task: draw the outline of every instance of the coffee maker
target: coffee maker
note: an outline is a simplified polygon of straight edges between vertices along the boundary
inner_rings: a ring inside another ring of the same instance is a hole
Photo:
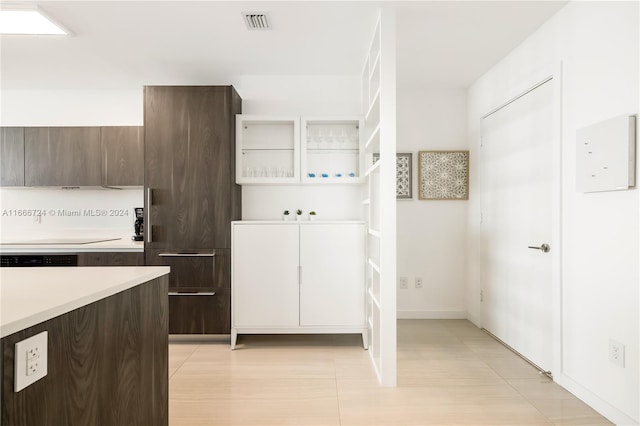
[[[134,229],[135,235],[131,236],[133,241],[144,241],[144,217],[143,208],[134,208],[135,212],[135,216]]]

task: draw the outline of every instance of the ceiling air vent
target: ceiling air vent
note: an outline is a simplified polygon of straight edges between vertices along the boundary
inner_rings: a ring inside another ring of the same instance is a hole
[[[270,22],[268,14],[264,12],[257,12],[251,13],[243,12],[242,14],[246,25],[248,30],[270,30]]]

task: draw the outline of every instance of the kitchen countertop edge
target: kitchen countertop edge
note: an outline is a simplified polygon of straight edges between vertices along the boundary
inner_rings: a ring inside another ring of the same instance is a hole
[[[19,254],[49,254],[70,253],[113,252],[144,252],[144,242],[124,242],[120,240],[86,244],[11,244],[9,245],[0,243],[0,254],[4,255]]]
[[[239,224],[276,224],[299,225],[310,225],[335,224],[364,224],[366,221],[358,220],[312,220],[314,221],[306,220],[264,220],[242,220],[238,221],[234,221],[230,222],[234,225]]]
[[[146,267],[55,267],[33,268],[1,268],[0,303],[1,308],[0,325],[0,339],[7,336],[108,297],[170,273],[170,268],[162,266]],[[25,305],[25,294],[19,294],[23,285],[22,293],[40,288],[40,292],[36,293],[40,298],[34,297]],[[64,296],[57,290],[56,283],[61,283],[64,287]],[[38,283],[29,280],[39,279]],[[76,292],[68,291],[75,288]],[[27,281],[29,285],[22,282]]]

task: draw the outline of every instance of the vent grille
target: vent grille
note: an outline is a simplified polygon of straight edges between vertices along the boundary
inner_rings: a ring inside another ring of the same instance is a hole
[[[257,12],[251,13],[243,12],[243,17],[248,30],[267,30],[271,29],[270,24],[270,20],[268,14],[264,12]]]

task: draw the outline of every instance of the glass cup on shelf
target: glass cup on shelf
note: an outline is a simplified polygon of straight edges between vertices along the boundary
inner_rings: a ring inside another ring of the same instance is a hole
[[[345,142],[346,141],[348,140],[348,136],[346,131],[344,130],[346,129],[341,129],[338,134],[337,140],[338,142],[339,148],[344,148]]]
[[[255,168],[253,167],[246,167],[245,170],[245,177],[254,177],[255,173]]]
[[[327,137],[323,129],[318,129],[317,132],[317,148],[320,149],[324,149],[327,142]]]
[[[315,149],[317,145],[317,138],[313,128],[307,127],[307,149]]]
[[[352,128],[354,129],[350,129],[348,139],[349,145],[354,148],[354,149],[358,147],[359,139],[359,132],[357,127]]]
[[[327,135],[328,148],[335,148],[336,138],[336,134],[334,130],[328,130]]]

